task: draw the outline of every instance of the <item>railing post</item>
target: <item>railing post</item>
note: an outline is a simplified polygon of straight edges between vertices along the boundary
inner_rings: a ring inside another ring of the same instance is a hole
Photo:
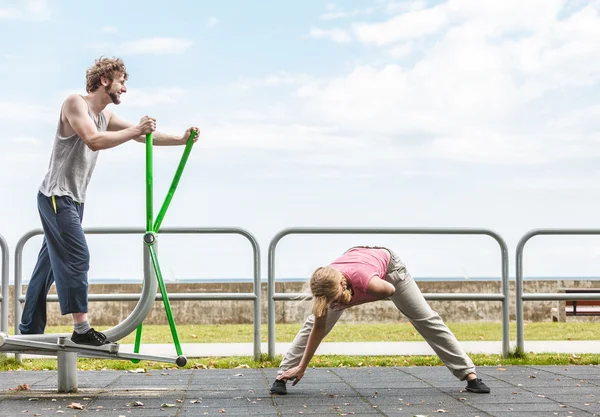
[[[524,308],[523,304],[525,300],[535,301],[558,300],[574,300],[579,299],[600,300],[600,294],[570,294],[548,293],[525,293],[523,287],[523,254],[525,245],[532,237],[542,235],[600,235],[600,229],[534,229],[529,231],[522,236],[519,241],[516,250],[516,335],[517,347],[524,352]]]
[[[9,283],[9,250],[7,242],[1,234],[0,236],[0,251],[2,255],[1,260],[1,294],[2,296],[0,302],[1,309],[0,312],[0,332],[7,334],[8,330]]]
[[[502,280],[501,282],[503,299],[502,300],[502,354],[504,358],[508,357],[510,350],[510,295],[509,272],[509,256],[507,244],[501,236],[494,233],[494,235],[489,235],[498,242],[501,250],[501,273]]]
[[[0,236],[0,251],[2,256],[0,260],[1,295],[0,302],[0,332],[8,335],[8,324],[9,290],[9,250],[7,242],[1,234]],[[0,353],[0,357],[4,357],[6,354]]]
[[[523,250],[526,242],[533,236],[531,233],[526,233],[519,241],[517,245],[515,260],[516,273],[515,277],[516,309],[516,346],[522,353],[524,350],[524,318],[523,295],[523,263],[522,265]]]

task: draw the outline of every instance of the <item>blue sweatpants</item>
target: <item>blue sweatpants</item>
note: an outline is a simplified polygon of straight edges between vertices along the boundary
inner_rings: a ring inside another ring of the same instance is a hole
[[[54,197],[54,201],[38,191],[38,208],[44,232],[43,243],[25,295],[25,302],[19,327],[21,334],[43,334],[46,326],[46,298],[51,286],[55,283],[60,306],[61,314],[80,313],[88,312],[88,281],[87,276],[90,258],[87,244],[81,224],[83,217],[84,204],[76,202],[68,196]]]

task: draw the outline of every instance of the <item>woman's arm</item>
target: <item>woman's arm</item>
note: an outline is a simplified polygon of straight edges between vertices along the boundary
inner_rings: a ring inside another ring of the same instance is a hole
[[[395,293],[395,286],[381,278],[377,275],[374,275],[369,281],[367,287],[367,294],[376,298],[377,299],[383,299],[387,298],[391,296]]]
[[[325,336],[326,322],[327,313],[323,317],[316,318],[308,340],[307,345],[300,364],[296,367],[290,369],[276,378],[281,380],[295,379],[293,385],[300,381],[309,363],[321,342]]]

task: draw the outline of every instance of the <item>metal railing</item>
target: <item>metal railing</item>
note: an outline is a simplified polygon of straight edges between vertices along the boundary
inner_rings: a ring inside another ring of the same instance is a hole
[[[0,306],[0,332],[7,333],[8,331],[8,321],[9,289],[9,250],[7,242],[1,234],[0,237],[0,249],[2,256],[0,265],[1,267],[1,283]]]
[[[261,355],[260,331],[261,319],[261,285],[260,252],[259,244],[253,235],[244,229],[236,228],[162,228],[160,234],[238,234],[243,236],[251,242],[253,253],[253,277],[254,291],[250,293],[178,293],[168,294],[169,300],[246,300],[254,302],[254,320],[253,347],[255,360],[259,360]],[[20,323],[22,308],[21,303],[26,299],[22,293],[22,254],[25,243],[34,236],[43,234],[43,229],[35,229],[23,235],[17,244],[15,252],[15,264],[14,307],[15,319],[14,328],[15,334],[19,334],[18,324]],[[84,230],[84,234],[138,234],[142,236],[147,230],[140,228],[89,228]],[[140,294],[89,294],[88,301],[140,301]],[[107,336],[111,335],[114,340],[119,340],[132,332],[140,324],[135,321],[125,327],[123,322],[112,329],[120,328],[118,332],[108,330],[104,332]],[[144,293],[143,297],[152,297],[156,300],[161,300],[162,296],[154,291],[154,295]],[[47,300],[53,302],[58,301],[58,297],[54,295],[48,295]]]
[[[533,229],[523,235],[517,245],[516,256],[516,342],[519,349],[524,350],[524,314],[523,301],[530,301],[570,300],[600,300],[600,294],[588,293],[573,294],[559,293],[524,293],[523,288],[523,254],[525,245],[532,237],[542,235],[600,235],[600,229]]]
[[[268,253],[268,357],[273,358],[275,354],[275,301],[297,299],[302,294],[294,293],[275,293],[275,250],[280,240],[287,235],[296,234],[417,234],[440,235],[486,235],[492,237],[499,244],[501,252],[501,266],[502,292],[498,294],[492,293],[466,293],[461,294],[451,293],[423,293],[424,297],[429,300],[457,300],[502,301],[502,357],[507,357],[509,353],[509,287],[508,264],[508,250],[504,239],[496,232],[486,229],[454,228],[289,228],[281,231],[274,236],[270,243]]]
[[[502,293],[470,293],[466,294],[424,293],[424,297],[429,300],[498,301],[502,301],[502,353],[505,358],[509,351],[509,304],[508,251],[504,239],[494,231],[486,229],[452,228],[288,228],[277,233],[270,242],[268,254],[268,355],[273,358],[275,351],[275,301],[294,300],[301,294],[293,293],[275,293],[275,250],[280,240],[287,235],[296,234],[382,234],[487,235],[496,240],[501,249]],[[177,293],[169,294],[169,300],[246,300],[254,302],[254,357],[258,360],[261,354],[260,332],[261,312],[260,247],[254,236],[243,229],[235,228],[164,228],[160,233],[181,234],[240,234],[250,241],[253,251],[254,293]],[[516,339],[517,347],[524,350],[524,320],[523,301],[576,300],[600,300],[600,294],[587,293],[577,294],[553,293],[523,293],[523,256],[525,244],[533,237],[540,235],[600,235],[600,229],[533,229],[522,236],[518,243],[516,251]],[[22,292],[22,254],[25,243],[34,236],[43,234],[43,229],[35,229],[23,235],[17,244],[15,252],[15,279],[14,292],[15,334],[19,334],[18,324],[21,317],[21,303],[25,298]],[[8,329],[9,271],[9,246],[0,234],[1,269],[0,318],[0,331],[7,333]],[[140,294],[89,294],[88,301],[140,301]],[[90,228],[83,231],[87,234],[144,234],[145,228]],[[51,302],[59,301],[56,295],[48,295],[47,300]],[[162,295],[154,293],[154,300],[162,300]]]

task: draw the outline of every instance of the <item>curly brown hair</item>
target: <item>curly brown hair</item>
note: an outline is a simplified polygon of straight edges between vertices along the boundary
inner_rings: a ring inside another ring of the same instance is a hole
[[[105,58],[101,57],[96,59],[94,65],[87,69],[86,74],[86,91],[90,93],[95,91],[102,85],[100,77],[105,76],[112,82],[117,74],[120,75],[124,75],[126,81],[128,78],[128,74],[124,63],[121,58]]]

